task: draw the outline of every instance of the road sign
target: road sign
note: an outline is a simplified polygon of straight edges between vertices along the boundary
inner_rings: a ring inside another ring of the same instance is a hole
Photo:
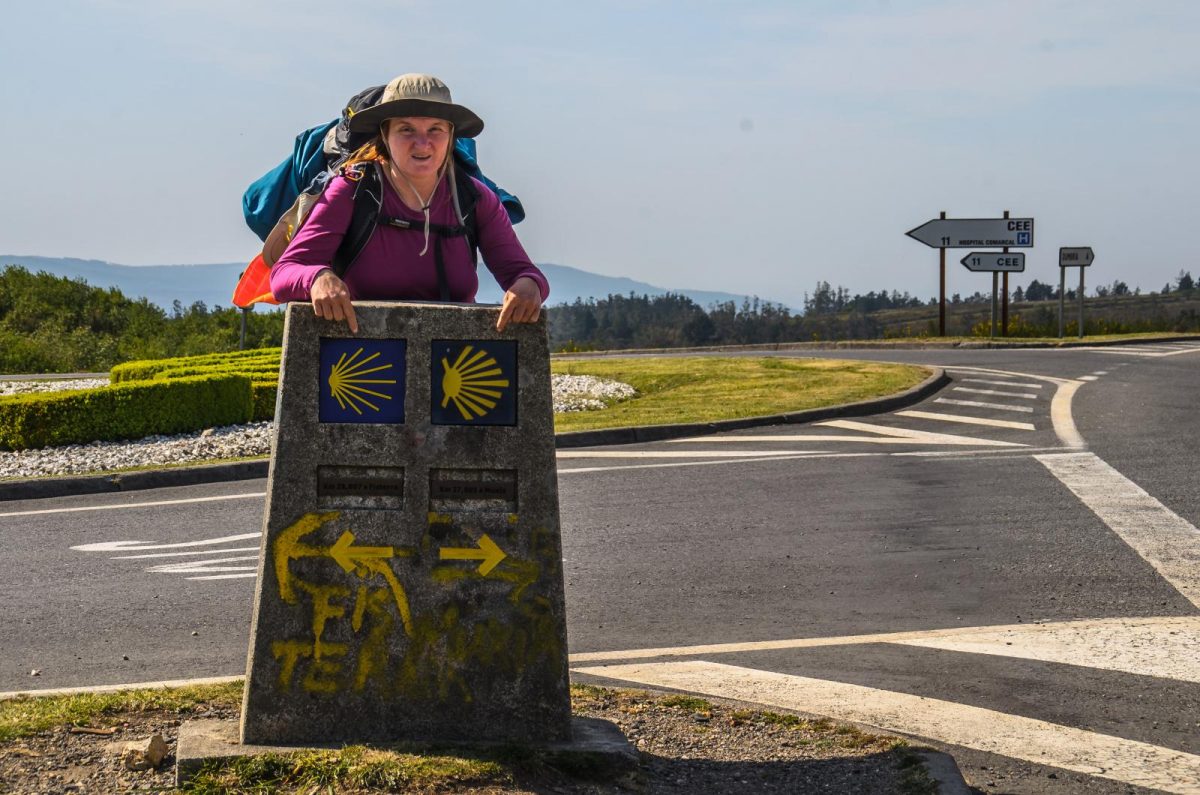
[[[1025,253],[972,252],[960,261],[970,272],[1023,272],[1025,268]]]
[[[931,247],[940,248],[1012,247],[1020,248],[1033,246],[1034,218],[1000,218],[996,219],[933,219],[905,234]]]
[[[1060,255],[1059,268],[1072,267],[1083,267],[1090,266],[1094,259],[1094,254],[1091,247],[1064,247],[1059,249]]]

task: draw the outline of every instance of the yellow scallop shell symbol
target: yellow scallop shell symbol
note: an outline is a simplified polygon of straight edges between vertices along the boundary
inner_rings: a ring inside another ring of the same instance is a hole
[[[481,349],[472,354],[473,346],[466,345],[452,366],[444,356],[442,360],[444,371],[442,381],[443,399],[440,405],[444,408],[452,401],[465,421],[484,416],[497,405],[497,401],[503,394],[500,390],[510,385],[496,359]]]
[[[358,357],[364,353],[364,348],[360,347],[348,359],[344,352],[337,362],[331,369],[328,381],[331,393],[344,411],[348,407],[360,415],[364,414],[360,406],[365,406],[377,412],[381,410],[369,398],[391,400],[392,396],[363,386],[369,384],[397,384],[397,379],[371,378],[364,377],[393,368],[393,364],[387,362],[370,368],[369,364],[381,354],[377,352],[359,361]]]

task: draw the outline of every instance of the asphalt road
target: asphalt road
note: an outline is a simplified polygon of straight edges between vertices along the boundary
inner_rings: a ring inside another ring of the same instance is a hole
[[[916,735],[952,751],[971,783],[988,792],[1200,792],[1200,496],[1195,478],[1200,344],[1174,343],[1098,350],[821,351],[820,355],[947,365],[954,382],[917,407],[855,421],[771,428],[656,444],[558,451],[572,669],[578,679],[679,689],[834,716]],[[0,504],[0,532],[6,547],[0,584],[0,691],[241,674],[244,668],[265,483],[248,482]]]

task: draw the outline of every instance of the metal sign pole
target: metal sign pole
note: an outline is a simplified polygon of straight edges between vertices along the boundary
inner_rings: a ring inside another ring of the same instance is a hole
[[[247,316],[250,311],[250,307],[243,307],[241,317],[240,337],[239,342],[239,350],[245,350],[246,333],[247,325]]]
[[[999,272],[992,272],[991,316],[990,321],[990,337],[994,339],[996,335],[997,319],[997,295],[999,276]]]
[[[1080,278],[1079,283],[1079,337],[1081,340],[1084,336],[1084,293],[1085,267],[1079,267]]]
[[[1059,313],[1058,336],[1060,339],[1064,337],[1065,329],[1065,267],[1060,265]]]
[[[1009,274],[1006,270],[1003,274],[1002,314],[1001,331],[1001,337],[1007,337],[1008,333],[1008,312],[1009,290]],[[1010,216],[1010,211],[1004,210],[1003,217],[1007,220]],[[1002,253],[1008,253],[1010,249],[1007,246],[1002,249]]]
[[[943,246],[939,248],[940,256],[940,281],[939,304],[939,336],[943,337],[946,336],[945,322],[946,306],[946,248]],[[940,219],[946,219],[946,211],[940,211]]]

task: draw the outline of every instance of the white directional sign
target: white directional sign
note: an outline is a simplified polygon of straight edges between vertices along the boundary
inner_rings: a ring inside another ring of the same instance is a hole
[[[1025,253],[972,252],[960,261],[971,272],[1023,272],[1025,268]]]
[[[1092,248],[1088,247],[1064,247],[1060,249],[1060,267],[1083,267],[1090,266],[1094,259],[1094,254]]]
[[[933,219],[905,234],[931,247],[940,248],[1014,247],[1033,247],[1034,218],[1000,218],[996,219]]]

